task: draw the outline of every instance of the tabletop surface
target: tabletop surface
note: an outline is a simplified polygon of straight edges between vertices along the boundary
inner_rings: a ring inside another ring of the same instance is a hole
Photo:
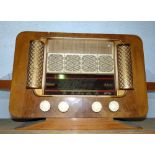
[[[117,134],[115,133],[124,134],[138,134],[136,133],[144,134],[148,134],[155,133],[155,118],[150,118],[152,119],[146,119],[142,121],[125,121],[125,123],[129,124],[138,125],[136,126],[140,126],[144,129],[132,130],[133,129],[127,130],[26,130],[28,131],[18,130],[20,129],[16,130],[16,128],[17,128],[28,125],[32,124],[38,121],[27,121],[25,122],[17,121],[10,119],[0,119],[0,133],[3,134],[18,134],[22,133],[27,134],[43,134],[41,133],[50,134],[73,134],[77,133],[86,134],[92,133],[101,134]]]

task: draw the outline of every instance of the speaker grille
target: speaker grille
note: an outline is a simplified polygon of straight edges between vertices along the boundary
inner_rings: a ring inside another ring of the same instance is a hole
[[[43,66],[44,50],[44,43],[40,41],[36,40],[35,41],[31,41],[30,44],[29,56],[28,69],[27,83],[27,87],[32,88],[41,88],[42,82]]]
[[[113,55],[111,54],[82,54],[64,53],[48,53],[47,60],[47,73],[75,73],[84,74],[88,73],[97,74],[105,74],[109,73],[110,74],[114,73],[114,64]]]
[[[59,72],[60,70],[60,73],[63,69],[63,56],[60,54],[52,54],[48,56],[48,61],[47,59],[48,63],[47,61],[48,65],[48,70],[51,72]]]
[[[99,59],[99,71],[102,72],[112,72],[114,67],[114,62],[111,56],[100,56]]]
[[[131,50],[130,45],[126,44],[122,44],[117,46],[117,52],[118,68],[119,84],[119,88],[122,89],[132,89],[133,87],[133,82],[132,69],[131,54]]]
[[[98,72],[97,68],[98,70],[97,61],[97,57],[94,55],[84,55],[82,58],[82,71],[85,72],[96,72],[94,73]]]
[[[64,71],[67,72],[80,72],[80,67],[81,69],[80,64],[80,56],[78,55],[66,55],[64,65]]]

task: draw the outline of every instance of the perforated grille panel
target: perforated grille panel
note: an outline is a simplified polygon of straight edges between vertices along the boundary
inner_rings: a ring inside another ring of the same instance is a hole
[[[48,70],[51,72],[57,72],[61,71],[59,72],[63,71],[63,56],[60,54],[52,54],[48,56],[47,65],[48,63]]]
[[[81,69],[80,65],[81,61],[80,63],[80,56],[78,55],[66,55],[64,65],[64,71],[67,72],[80,72],[80,67]]]
[[[118,53],[117,51],[118,61],[118,67],[119,83],[119,88],[122,89],[132,89],[133,87],[132,67],[131,54],[131,50],[130,45],[126,44],[118,45],[117,47]]]
[[[110,74],[114,73],[114,62],[113,55],[111,54],[84,54],[62,53],[48,53],[47,60],[47,73],[74,73],[85,74],[89,73],[96,74],[105,74],[109,73]]]
[[[94,73],[98,72],[97,59],[98,58],[94,55],[84,55],[82,58],[82,68],[83,72],[96,72]]]
[[[32,88],[41,88],[42,80],[43,66],[44,50],[44,46],[43,42],[36,40],[35,40],[31,42],[30,43],[29,60],[28,64],[27,81],[27,87]]]
[[[109,72],[113,71],[114,66],[114,62],[112,57],[110,56],[99,56],[99,71],[102,72]]]

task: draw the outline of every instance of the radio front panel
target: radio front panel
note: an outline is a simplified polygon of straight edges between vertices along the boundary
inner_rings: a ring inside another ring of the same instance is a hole
[[[41,90],[34,90],[37,95],[76,95],[107,95],[105,96],[111,95],[118,96],[120,90],[132,89],[132,72],[131,53],[131,49],[129,44],[123,44],[121,41],[117,40],[95,39],[91,38],[87,39],[71,38],[45,38],[44,42],[40,40],[34,40],[30,42],[28,73],[27,88],[34,88],[38,89],[41,88]]]
[[[147,110],[147,101],[145,81],[145,75],[142,43],[137,36],[123,35],[110,35],[88,34],[46,33],[34,32],[21,33],[17,38],[14,68],[11,96],[10,110],[13,115],[26,118],[51,117],[103,117],[122,118],[145,117]],[[16,92],[22,96],[14,98]],[[21,78],[17,77],[19,72],[21,72]],[[137,85],[139,81],[142,85]]]

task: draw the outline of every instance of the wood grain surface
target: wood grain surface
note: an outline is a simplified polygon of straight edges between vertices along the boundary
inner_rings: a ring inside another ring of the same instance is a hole
[[[82,134],[155,134],[155,118],[149,119],[151,118],[140,121],[125,121],[124,123],[128,124],[127,125],[135,126],[139,126],[143,129],[140,129],[140,130],[136,128],[136,129],[125,130],[121,129],[113,130],[115,129],[107,130],[69,130],[71,129],[67,130],[20,130],[20,128],[25,127],[29,125],[31,125],[35,123],[39,123],[40,121],[41,120],[37,121],[17,121],[9,119],[0,119],[0,133],[3,134],[40,134],[79,134],[77,133]],[[122,120],[121,123],[123,123]],[[18,131],[17,129],[18,127]]]
[[[0,90],[10,90],[11,88],[11,82],[13,81],[9,80],[0,80]]]
[[[20,127],[16,129],[18,130],[113,130],[125,130],[142,129],[141,127],[134,125],[130,125],[123,122],[107,118],[48,118],[48,119],[42,122],[37,123],[37,122],[31,125],[26,126],[24,127]]]
[[[142,42],[139,37],[132,35],[125,35],[91,34],[83,34],[61,33],[57,33],[35,32],[22,32],[17,36],[14,62],[13,73],[13,77],[11,90],[10,105],[10,110],[11,114],[15,117],[24,118],[38,118],[43,117],[41,118],[54,117],[68,117],[72,118],[83,117],[87,118],[88,117],[94,118],[98,117],[104,117],[119,118],[121,117],[126,118],[145,117],[148,109],[147,105],[146,82],[144,66],[144,59]],[[38,97],[34,94],[32,89],[26,89],[27,71],[28,62],[29,44],[31,40],[38,40],[41,38],[48,38],[50,37],[58,37],[95,38],[117,39],[122,41],[124,43],[128,43],[132,45],[133,77],[134,81],[133,82],[134,90],[130,90],[126,91],[126,95],[122,98],[114,97],[88,97],[83,97],[71,96],[75,98],[75,102],[71,102],[69,97],[54,96],[52,97]],[[58,111],[57,107],[60,101],[65,101],[69,102],[71,109],[66,113],[62,113]],[[43,100],[47,100],[51,103],[53,108],[49,111],[45,113],[39,109],[39,103]],[[113,100],[117,101],[121,104],[119,111],[115,113],[109,111],[108,103]],[[94,113],[91,109],[91,105],[94,101],[98,101],[102,103],[104,109],[99,113]]]
[[[11,84],[12,80],[0,80],[0,90],[8,90],[8,92],[11,88]],[[147,91],[155,91],[155,82],[146,82],[147,87]]]

